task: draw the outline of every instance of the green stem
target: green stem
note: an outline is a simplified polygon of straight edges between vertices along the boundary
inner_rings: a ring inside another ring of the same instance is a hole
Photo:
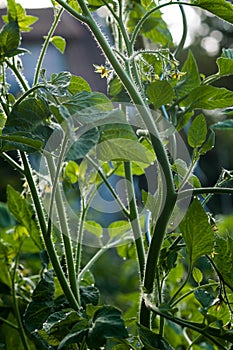
[[[178,298],[172,303],[170,303],[171,308],[175,308],[173,307],[178,304],[181,301],[193,293],[194,293],[194,291],[202,289],[211,287],[212,286],[217,286],[220,284],[217,282],[213,282],[215,283],[209,283],[205,285],[201,285],[189,291],[182,295]]]
[[[87,155],[86,154],[86,158],[93,166],[98,172],[99,175],[111,193],[113,197],[114,197],[121,208],[122,211],[127,218],[131,217],[129,212],[124,205],[120,198],[115,191],[104,174],[99,168],[97,164]]]
[[[144,287],[145,293],[151,294],[153,291],[154,281],[156,270],[158,264],[160,252],[162,245],[168,222],[170,218],[176,202],[177,196],[175,193],[167,192],[167,194],[162,212],[156,223],[155,227],[150,246],[148,252],[145,272],[144,283]],[[140,314],[140,322],[149,329],[150,327],[150,314],[149,310],[145,304],[144,299],[142,299]]]
[[[7,65],[9,66],[17,78],[22,87],[24,91],[26,91],[31,87],[28,84],[27,80],[23,77],[22,72],[21,74],[15,65],[13,60],[13,64],[8,60],[6,60]]]
[[[230,181],[232,181],[232,178],[222,179],[221,178],[216,182],[215,187],[219,188],[223,186]],[[210,200],[213,195],[214,194],[209,193],[203,201],[202,204],[203,206]]]
[[[23,175],[24,175],[24,170],[15,160],[10,157],[7,153],[3,152],[4,153],[0,153],[0,154],[4,159],[6,161],[11,165],[13,169],[15,169]]]
[[[189,180],[189,179],[192,174],[196,164],[198,160],[198,158],[193,157],[192,161],[187,172],[184,177],[178,189],[180,192],[182,189],[186,184]]]
[[[128,198],[130,213],[130,221],[134,237],[136,248],[139,266],[140,275],[141,281],[143,281],[145,266],[145,251],[143,242],[141,229],[137,207],[136,200],[135,192],[133,182],[132,170],[132,166],[131,162],[124,162],[125,177],[126,181],[126,186]]]
[[[21,95],[15,103],[14,106],[15,107],[19,104],[28,96],[36,90],[41,88],[45,88],[47,87],[43,84],[38,84],[36,85],[31,88],[27,90],[26,91],[25,93]]]
[[[174,302],[174,301],[179,294],[180,293],[187,283],[189,278],[190,278],[191,272],[191,267],[189,264],[188,272],[186,277],[183,282],[175,293],[171,299],[169,303],[172,305]]]
[[[82,196],[81,199],[81,203],[80,218],[78,230],[77,241],[77,245],[75,253],[76,271],[76,276],[78,276],[80,270],[81,262],[82,249],[83,233],[84,226],[86,214],[87,214],[87,208],[84,207],[84,201]]]
[[[61,8],[55,17],[52,25],[49,31],[41,50],[39,58],[37,64],[34,77],[33,85],[36,85],[38,82],[41,69],[45,55],[51,39],[57,26],[63,11],[63,8]]]
[[[203,324],[196,323],[187,321],[174,316],[168,313],[163,312],[149,301],[147,297],[144,297],[146,307],[148,308],[156,314],[181,326],[182,327],[186,327],[201,334],[210,340],[215,344],[219,346],[219,349],[223,349],[226,350],[225,347],[220,344],[214,337],[219,337],[227,340],[223,333],[222,338],[220,332],[222,331],[215,328],[206,326]],[[219,331],[218,333],[216,332]]]
[[[55,250],[51,237],[51,236],[47,235],[47,227],[42,206],[39,198],[35,184],[30,167],[28,160],[24,152],[21,152],[21,157],[24,167],[24,171],[31,193],[32,197],[35,207],[38,219],[43,237],[46,248],[51,261],[55,272],[66,297],[70,304],[75,310],[79,310],[79,305],[68,283]]]
[[[140,19],[135,28],[132,34],[131,39],[131,43],[132,47],[135,45],[136,39],[143,25],[148,18],[155,12],[159,10],[164,7],[176,4],[180,5],[178,6],[184,5],[188,5],[194,7],[198,7],[198,5],[189,3],[181,2],[171,2],[163,4],[157,6],[149,11]]]
[[[83,268],[79,274],[78,277],[78,282],[79,280],[80,282],[84,275],[94,264],[106,251],[112,248],[113,248],[119,244],[125,244],[129,241],[129,237],[126,236],[125,238],[121,238],[117,241],[115,241],[106,245],[106,246],[101,247],[93,256]]]
[[[27,340],[27,336],[26,336],[21,318],[18,302],[17,297],[16,286],[15,284],[16,272],[20,253],[18,252],[15,259],[12,276],[12,296],[14,309],[15,315],[17,321],[19,334],[24,348],[26,350],[30,350],[30,347]]]
[[[200,195],[203,194],[233,194],[233,188],[212,187],[205,187],[203,188],[197,188],[184,190],[179,193],[179,200],[187,197]]]
[[[184,46],[187,36],[188,29],[187,25],[187,21],[186,16],[183,5],[179,4],[180,11],[181,11],[183,27],[183,31],[181,39],[179,44],[174,53],[175,56],[178,56],[182,50]],[[178,0],[177,0],[178,2],[180,1]]]
[[[64,246],[69,278],[70,283],[72,291],[77,300],[78,304],[80,304],[80,298],[79,291],[77,285],[76,278],[76,274],[72,246],[70,234],[62,196],[60,186],[57,182],[61,170],[61,166],[60,162],[63,160],[62,151],[59,157],[59,161],[55,168],[53,156],[47,155],[46,160],[47,158],[47,163],[49,168],[51,179],[54,179],[55,193],[55,199],[59,220],[59,224],[61,229]],[[67,145],[62,145],[65,150]],[[55,203],[51,203],[52,206]],[[66,144],[66,140],[65,143]]]
[[[11,322],[5,319],[0,316],[0,321],[4,323],[14,329],[17,330],[19,329],[18,326],[17,326]]]

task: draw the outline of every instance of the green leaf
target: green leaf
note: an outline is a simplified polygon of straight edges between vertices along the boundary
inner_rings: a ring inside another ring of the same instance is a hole
[[[96,287],[92,286],[80,286],[80,291],[81,303],[84,308],[87,304],[91,304],[95,306],[98,305],[99,299],[99,291]]]
[[[153,82],[148,86],[147,90],[147,94],[150,100],[150,102],[154,104],[154,108],[156,109],[162,106],[171,102],[172,102],[174,96],[174,92],[172,87],[169,83],[168,81],[162,80],[163,81],[158,80]]]
[[[8,209],[7,205],[4,203],[0,202],[0,229],[9,227],[14,225],[15,223],[15,221],[13,217]]]
[[[72,75],[70,81],[69,88],[68,86],[68,91],[73,95],[74,95],[80,92],[84,91],[91,92],[91,88],[87,81],[82,78],[83,77]]]
[[[79,166],[76,162],[72,161],[69,161],[65,166],[65,168],[63,170],[62,176],[64,180],[72,184],[76,183],[78,181],[79,171]]]
[[[35,220],[35,214],[33,209],[31,205],[27,202],[25,198],[23,198],[19,192],[17,192],[14,188],[9,185],[8,184],[7,191],[7,201],[9,210],[14,216],[18,222],[20,224],[26,228],[29,234],[33,241],[40,250],[44,249],[43,248],[43,243],[40,231]]]
[[[81,135],[79,139],[72,144],[66,155],[66,160],[68,161],[73,160],[77,160],[82,158],[98,143],[99,139],[99,132],[97,128],[93,128]]]
[[[52,74],[49,81],[48,82],[45,76],[45,72],[43,72],[41,73],[41,77],[43,81],[46,86],[47,90],[52,94],[60,97],[66,95],[71,79],[72,76],[70,72],[64,71],[61,72]]]
[[[93,286],[95,283],[95,279],[93,273],[89,270],[87,270],[84,274],[82,278],[81,277],[80,285],[85,286]]]
[[[19,150],[23,151],[27,151],[29,153],[36,152],[34,151],[39,150],[42,148],[43,142],[39,139],[38,139],[31,134],[29,133],[16,132],[12,132],[10,135],[4,135],[0,136],[0,141],[3,140],[0,144],[0,148],[1,152],[18,149]]]
[[[146,8],[150,6],[152,2],[152,0],[141,0],[141,2],[142,6]]]
[[[59,36],[53,36],[50,41],[62,54],[65,52],[66,45],[66,41],[63,37]]]
[[[84,225],[84,229],[89,232],[100,238],[103,234],[103,230],[102,226],[98,223],[94,221],[85,221]]]
[[[232,131],[233,129],[233,119],[230,119],[211,125],[211,129],[223,131]]]
[[[154,11],[144,23],[139,33],[151,40],[155,43],[163,46],[167,46],[172,44],[172,37],[170,32],[165,21],[163,20],[161,10],[156,10],[158,11]],[[132,32],[137,24],[140,20],[147,12],[148,8],[145,9],[143,6],[138,3],[134,2],[133,4],[133,8],[130,12],[129,19],[127,25],[129,32]],[[150,7],[150,11],[154,6],[155,7],[153,3]]]
[[[72,328],[71,332],[66,335],[65,337],[60,343],[57,349],[58,350],[62,349],[67,346],[71,344],[77,344],[83,343],[84,336],[86,339],[86,337],[88,333],[89,323],[88,325],[88,320],[83,319],[83,320],[79,322]]]
[[[122,138],[117,138],[115,139],[110,139],[102,142],[98,144],[97,153],[99,159],[103,161],[116,160],[130,161],[143,163],[149,165],[151,164],[150,160],[148,159],[147,154],[143,146],[138,142],[130,139]]]
[[[203,114],[200,114],[194,119],[188,131],[188,142],[190,146],[194,148],[201,147],[204,142],[205,142],[207,133],[207,127],[205,118]]]
[[[38,333],[41,337],[47,343],[52,346],[58,346],[62,340],[66,337],[70,329],[72,330],[77,324],[80,329],[82,326],[86,328],[88,324],[88,321],[82,317],[80,313],[70,309],[66,309],[68,310],[63,310],[52,313],[48,318],[43,324],[43,329],[38,331]],[[71,326],[76,325],[73,327]]]
[[[216,80],[220,78],[225,76],[229,76],[233,74],[233,49],[225,49],[223,48],[221,57],[217,58],[217,61],[216,61],[218,68],[218,72],[206,78],[207,81]]]
[[[222,54],[221,57],[231,59],[233,59],[233,49],[227,49],[223,48],[222,50]]]
[[[232,24],[233,24],[233,6],[230,2],[223,0],[193,0],[190,2],[201,8],[207,10],[215,15],[228,22]]]
[[[215,300],[215,297],[211,294],[206,291],[202,290],[196,290],[195,289],[194,294],[195,297],[204,308],[208,308],[212,305],[214,300]]]
[[[214,258],[214,262],[223,279],[228,283],[233,289],[233,282],[232,278],[233,272],[233,239],[231,235],[227,235],[222,237],[218,235],[216,237],[215,255]]]
[[[112,110],[113,106],[111,102],[108,98],[107,96],[102,93],[96,92],[82,91],[65,100],[63,104],[68,110],[71,115],[75,114],[84,109],[88,109],[88,107],[91,113],[92,107],[96,113],[98,108],[99,112]]]
[[[196,267],[193,267],[192,272],[192,274],[193,278],[198,285],[200,285],[200,283],[201,283],[203,279],[203,275],[201,271],[201,270]]]
[[[14,106],[8,118],[2,133],[9,134],[12,132],[25,131],[31,131],[33,130],[50,116],[50,112],[47,103],[43,99],[37,98],[27,98],[20,103]]]
[[[218,69],[219,69],[218,73],[217,73],[220,77],[232,75],[233,73],[233,61],[232,57],[231,59],[223,57],[219,57],[217,60]]]
[[[207,140],[206,141],[199,150],[198,153],[201,155],[205,154],[213,148],[215,144],[215,134],[211,129],[211,132]]]
[[[200,86],[200,78],[197,64],[195,59],[191,51],[190,50],[187,59],[184,64],[182,68],[182,72],[186,74],[185,75],[181,77],[179,82],[178,83],[175,87],[176,94],[178,99],[184,96],[185,96],[196,87]],[[181,104],[182,106],[182,101]]]
[[[144,346],[146,350],[159,350],[157,349],[164,350],[173,350],[173,348],[165,339],[165,338],[160,335],[153,332],[149,329],[137,323],[137,326],[140,339]]]
[[[18,24],[21,32],[28,32],[33,28],[29,27],[38,20],[38,18],[34,16],[27,15],[25,9],[19,4],[14,1],[16,0],[7,0],[7,4],[8,12],[7,16],[2,16],[3,19],[5,23],[10,23],[15,20]]]
[[[184,106],[189,106],[189,109],[207,109],[209,110],[219,108],[224,108],[232,106],[233,96],[233,92],[224,88],[219,88],[211,86],[205,85],[200,85],[202,86],[196,88],[191,91],[189,95],[182,103],[186,105]]]
[[[100,7],[106,4],[105,3],[105,2],[101,0],[88,0],[88,5],[90,10],[93,11],[97,10]],[[108,3],[112,3],[113,1],[111,0],[109,1],[108,2]]]
[[[185,216],[180,225],[180,228],[184,238],[187,247],[187,251],[189,255],[190,259],[190,263],[193,264],[197,258],[203,255],[212,253],[213,251],[214,237],[214,233],[212,228],[208,220],[208,217],[203,208],[199,200],[195,198],[189,208]]]
[[[90,329],[88,334],[87,341],[88,346],[94,348],[98,348],[102,346],[106,343],[106,338],[118,338],[123,339],[128,337],[128,333],[125,327],[121,316],[121,312],[117,309],[115,307],[106,305],[98,309],[94,314],[92,327]]]
[[[3,261],[8,264],[11,264],[17,253],[17,248],[11,244],[7,243],[9,242],[4,242],[1,238],[0,240],[0,260],[2,264],[2,260]],[[1,280],[4,282],[7,284],[6,281],[7,280]],[[10,276],[6,276],[4,277],[9,277]],[[4,276],[4,272],[3,275]]]
[[[42,328],[42,325],[53,311],[54,305],[53,300],[55,288],[54,290],[54,279],[52,271],[46,271],[42,276],[42,277],[35,289],[32,295],[32,301],[28,305],[25,312],[24,317],[24,323],[26,328],[30,333]]]
[[[115,96],[116,96],[121,93],[122,89],[123,91],[123,87],[122,83],[118,77],[114,77],[114,79],[110,81],[109,86],[109,95],[114,97]]]
[[[20,35],[19,28],[17,22],[10,22],[10,23],[4,26],[3,27],[0,33],[0,61],[3,61],[5,57],[13,57],[13,56],[18,54],[19,53],[17,50],[20,43]]]
[[[185,177],[188,171],[188,167],[186,163],[186,162],[179,158],[175,160],[174,164],[172,164],[172,169],[178,176],[178,186],[176,187],[179,187],[179,184],[182,183],[183,178]],[[196,188],[202,187],[201,186],[201,184],[197,176],[196,176],[192,174],[189,178],[188,180],[189,184],[190,184]]]
[[[108,227],[108,233],[111,238],[113,238],[119,235],[120,236],[124,235],[126,232],[130,232],[131,231],[131,227],[128,221],[122,220],[118,220],[120,221],[115,221],[111,223]]]
[[[50,315],[46,321],[43,325],[43,330],[48,334],[50,334],[62,332],[62,329],[77,322],[81,320],[82,318],[78,312],[73,310],[68,310],[66,311],[58,311]]]

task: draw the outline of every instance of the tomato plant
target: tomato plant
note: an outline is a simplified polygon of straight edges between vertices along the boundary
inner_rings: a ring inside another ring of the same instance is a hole
[[[21,193],[11,186],[7,185],[7,204],[0,204],[0,256],[1,262],[0,337],[1,347],[5,349],[188,349],[231,349],[233,344],[232,317],[233,230],[232,217],[217,219],[209,211],[207,205],[212,196],[220,194],[232,194],[233,171],[223,169],[213,187],[203,187],[195,171],[200,159],[215,146],[215,131],[232,133],[233,127],[232,113],[233,91],[212,85],[221,78],[233,74],[233,48],[225,48],[217,61],[218,73],[205,77],[200,74],[194,55],[190,51],[182,67],[176,58],[183,49],[187,34],[185,7],[190,6],[205,10],[233,25],[233,5],[225,0],[156,1],[53,0],[54,20],[35,66],[34,80],[31,86],[24,78],[19,56],[29,54],[21,45],[21,32],[30,31],[36,18],[28,15],[21,5],[12,0],[8,0],[7,13],[3,18],[5,23],[0,33],[1,94],[0,99],[1,155],[22,177],[23,189]],[[66,40],[53,34],[64,10],[88,26],[106,58],[105,65],[98,66],[93,62],[95,72],[108,82],[108,95],[93,90],[83,78],[65,71],[47,76],[43,63],[48,46],[52,43],[63,52]],[[137,266],[137,291],[132,295],[125,295],[123,301],[131,306],[122,311],[116,306],[100,302],[101,291],[96,286],[92,271],[99,258],[111,248],[115,248],[117,254]],[[183,34],[179,45],[174,49],[171,35],[160,9],[171,5],[179,7],[182,15]],[[107,11],[114,44],[110,45],[93,13],[102,6]],[[13,72],[21,89],[21,96],[12,96],[7,78],[7,71]],[[220,109],[226,119],[211,124],[207,119],[206,111]],[[143,176],[146,183],[143,190],[136,190],[136,179]],[[94,247],[92,257],[86,247]]]

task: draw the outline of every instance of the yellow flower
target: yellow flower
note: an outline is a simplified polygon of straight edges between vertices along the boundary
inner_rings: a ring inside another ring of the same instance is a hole
[[[187,72],[180,72],[178,71],[172,74],[172,79],[180,80],[181,77],[187,74],[185,73]]]
[[[106,78],[108,77],[110,72],[112,71],[106,67],[102,65],[98,66],[99,65],[94,65],[95,69],[95,73],[97,73],[101,74],[101,78]]]

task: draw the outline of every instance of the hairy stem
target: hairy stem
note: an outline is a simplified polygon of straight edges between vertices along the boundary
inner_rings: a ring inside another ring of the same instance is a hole
[[[20,253],[18,252],[15,259],[12,276],[12,294],[13,304],[15,315],[17,321],[19,334],[24,348],[26,350],[30,350],[30,347],[27,340],[27,336],[26,336],[21,318],[18,302],[16,287],[16,280],[15,282],[16,276],[16,272]]]
[[[131,162],[124,162],[125,177],[126,181],[126,186],[130,211],[130,221],[133,232],[136,248],[138,259],[140,275],[141,281],[143,281],[145,265],[145,252],[143,242],[141,229],[140,225],[139,216],[137,208],[135,192],[133,182],[132,170],[132,166]]]
[[[24,168],[24,172],[29,186],[36,211],[40,227],[43,237],[46,248],[51,261],[55,272],[63,290],[70,304],[75,310],[79,310],[79,305],[68,283],[65,275],[63,271],[52,241],[51,236],[47,234],[47,227],[43,209],[37,191],[30,166],[27,158],[24,152],[20,153]]]
[[[60,185],[54,182],[55,190],[55,203],[50,203],[52,205],[56,204],[59,220],[59,224],[61,229],[63,241],[65,249],[65,253],[68,271],[68,274],[71,287],[73,293],[76,298],[78,303],[80,304],[80,298],[76,280],[76,274],[73,253],[72,244],[70,235],[70,231],[68,225],[68,221],[65,210],[64,206],[63,201]],[[57,164],[55,169],[54,161],[52,156],[47,155],[47,161],[51,177],[51,178],[56,180],[60,174],[61,168],[60,164]],[[63,157],[60,158],[63,159]]]
[[[55,16],[54,21],[47,35],[41,51],[40,54],[37,64],[34,77],[33,85],[36,85],[38,82],[41,69],[45,55],[51,39],[58,24],[63,11],[63,8],[61,8],[57,14]]]

